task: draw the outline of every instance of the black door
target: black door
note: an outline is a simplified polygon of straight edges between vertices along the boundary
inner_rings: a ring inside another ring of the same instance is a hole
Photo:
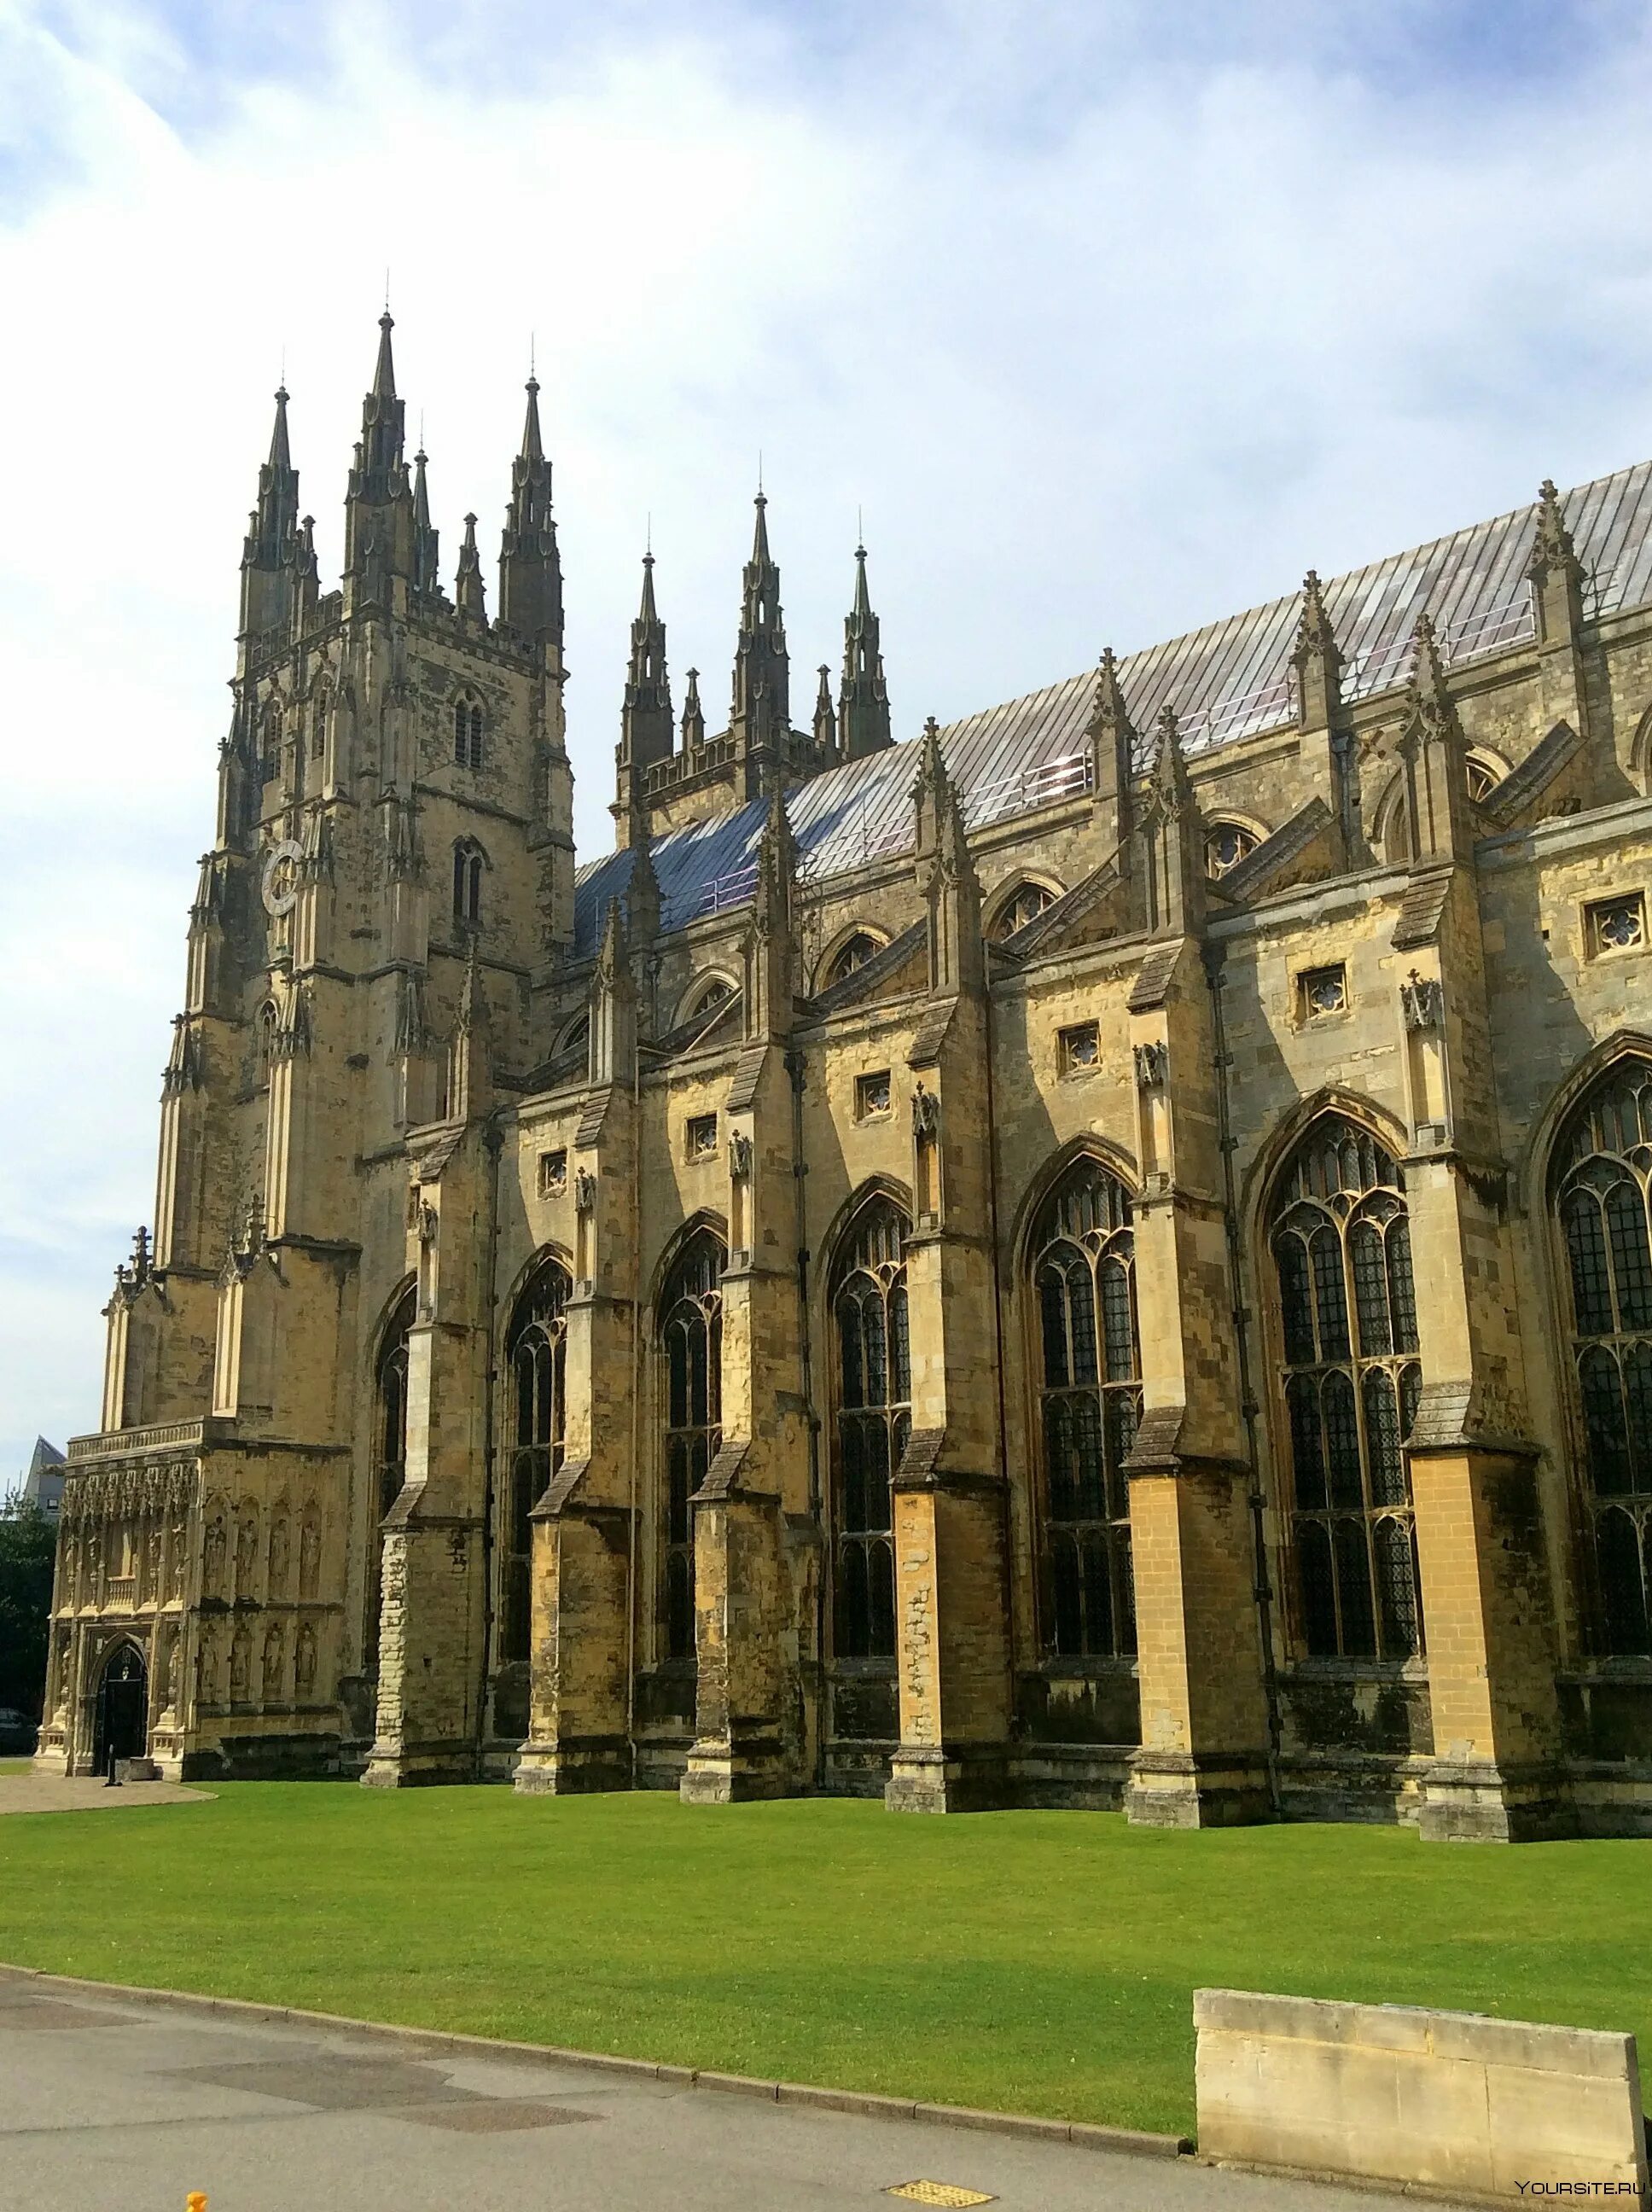
[[[98,1690],[94,1767],[98,1773],[107,1773],[111,1759],[141,1758],[147,1749],[147,1668],[142,1655],[130,1644],[123,1644],[106,1663]]]

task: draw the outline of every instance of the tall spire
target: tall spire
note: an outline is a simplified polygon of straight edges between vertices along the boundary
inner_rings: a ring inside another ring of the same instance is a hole
[[[413,587],[418,593],[431,595],[440,592],[439,532],[432,526],[426,477],[428,458],[422,447],[416,453],[413,495],[414,514],[414,545]]]
[[[891,742],[890,708],[880,647],[879,622],[871,605],[867,579],[865,547],[860,543],[855,551],[856,572],[853,607],[845,622],[845,646],[839,706],[839,743],[841,757],[852,760],[888,747]]]
[[[276,410],[268,460],[259,468],[257,503],[251,514],[242,556],[241,631],[244,635],[264,631],[289,618],[293,606],[292,586],[297,554],[299,478],[291,464],[287,415],[288,395],[283,385],[275,393]]]
[[[465,517],[465,532],[457,568],[455,599],[459,613],[479,623],[485,623],[485,600],[479,553],[476,538],[477,516],[471,512]]]
[[[654,560],[651,552],[645,554],[640,611],[631,627],[630,653],[623,698],[619,760],[622,769],[633,768],[640,771],[671,756],[673,734],[673,711],[665,653],[665,628],[658,613],[653,585]]]
[[[551,467],[544,454],[538,404],[539,385],[531,373],[526,385],[526,409],[520,451],[513,464],[511,495],[501,543],[500,573],[500,615],[502,622],[537,643],[553,645],[560,654],[563,632],[562,585],[551,505]]]
[[[789,753],[789,665],[779,592],[779,571],[770,555],[766,523],[766,497],[760,489],[755,499],[756,518],[752,555],[744,571],[741,623],[734,672],[731,730],[748,757],[746,798],[756,797],[784,773]]]
[[[411,485],[404,458],[404,404],[396,394],[390,335],[393,322],[387,309],[380,319],[380,342],[372,386],[364,398],[361,433],[349,477],[346,507],[345,570],[371,598],[384,598],[391,575],[410,579],[414,567],[414,526]]]

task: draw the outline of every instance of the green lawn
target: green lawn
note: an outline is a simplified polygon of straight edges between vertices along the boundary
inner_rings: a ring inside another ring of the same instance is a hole
[[[24,1758],[11,1759],[0,1759],[0,1777],[24,1776],[32,1771],[32,1763],[30,1759]]]
[[[878,1804],[829,1800],[691,1810],[665,1794],[533,1801],[497,1788],[383,1794],[326,1784],[234,1785],[203,1806],[0,1819],[0,1960],[72,1974],[194,1990],[766,2075],[1150,2128],[1192,2130],[1190,1991],[1202,1984],[1441,2006],[1652,2033],[1652,1848],[1633,1841],[1508,1848],[1421,1844],[1409,1831],[1303,1826],[1195,1834],[1134,1831],[1114,1815],[1026,1813],[939,1819],[889,1816]]]

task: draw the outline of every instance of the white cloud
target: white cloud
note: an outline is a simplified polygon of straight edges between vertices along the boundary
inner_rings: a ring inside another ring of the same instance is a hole
[[[1458,80],[1424,67],[1428,9],[1342,9],[1334,49],[1308,35],[1326,11],[937,3],[875,14],[722,9],[444,13],[441,37],[359,5],[305,12],[286,56],[254,64],[118,5],[45,12],[0,3],[0,155],[15,210],[0,228],[0,423],[9,527],[0,545],[0,689],[8,738],[0,912],[5,1144],[0,1159],[0,1473],[40,1427],[57,1437],[95,1418],[95,1312],[111,1263],[150,1208],[156,1081],[182,977],[183,917],[210,823],[234,614],[235,564],[283,349],[304,496],[336,567],[342,491],[388,263],[410,422],[422,416],[449,568],[467,507],[495,529],[518,431],[529,331],[537,331],[568,580],[572,727],[584,848],[604,846],[617,694],[645,518],[651,512],[674,671],[696,661],[720,702],[760,445],[801,697],[839,647],[856,505],[863,501],[898,722],[963,712],[1288,586],[1518,501],[1544,471],[1576,481],[1652,448],[1652,204],[1645,148],[1646,52],[1631,12],[1590,58],[1529,78]]]

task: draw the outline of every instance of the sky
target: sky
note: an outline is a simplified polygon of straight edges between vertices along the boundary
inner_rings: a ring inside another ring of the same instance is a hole
[[[840,653],[861,514],[898,736],[1041,686],[1123,652],[1527,501],[1545,474],[1569,485],[1652,453],[1652,5],[1581,0],[291,0],[192,5],[0,3],[0,1489],[33,1444],[95,1427],[110,1271],[152,1213],[159,1077],[183,985],[185,932],[228,709],[240,542],[283,374],[304,508],[315,512],[325,588],[337,580],[344,480],[388,279],[410,431],[422,424],[447,570],[472,507],[491,564],[533,349],[554,478],[567,595],[569,731],[581,852],[605,850],[620,685],[648,530],[674,680],[697,664],[709,702],[724,697],[760,453],[794,667],[794,701]]]

